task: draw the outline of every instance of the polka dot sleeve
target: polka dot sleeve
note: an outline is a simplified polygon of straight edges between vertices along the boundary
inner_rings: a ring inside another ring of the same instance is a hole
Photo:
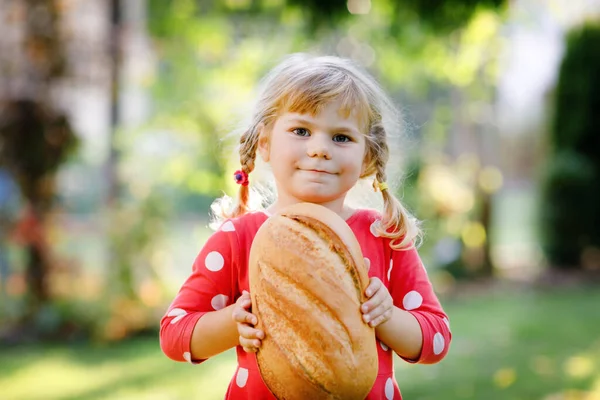
[[[406,360],[410,362],[429,364],[439,362],[447,353],[451,339],[451,334],[448,319],[433,289],[425,268],[415,248],[404,251],[393,251],[388,269],[389,289],[394,301],[394,305],[413,314],[420,324],[423,336],[423,345],[420,357],[416,360]]]
[[[233,274],[238,262],[237,258],[238,250],[237,236],[232,221],[226,221],[217,232],[212,235],[201,250],[194,263],[191,274],[184,283],[162,319],[160,329],[160,340],[161,348],[168,357],[177,361],[187,361],[193,363],[199,363],[205,360],[195,360],[191,358],[190,344],[193,330],[198,320],[208,312],[219,310],[233,303],[235,287]]]

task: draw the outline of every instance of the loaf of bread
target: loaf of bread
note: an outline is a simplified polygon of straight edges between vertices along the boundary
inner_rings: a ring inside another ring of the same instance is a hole
[[[364,292],[369,280],[361,250],[356,237],[343,219],[325,207],[301,202],[269,218],[258,231],[252,245],[250,255],[249,275],[252,311],[258,318],[257,327],[265,332],[265,339],[256,355],[259,369],[264,382],[273,394],[280,400],[356,399],[363,400],[371,390],[378,372],[378,359],[374,329],[363,321],[359,306],[366,300]]]

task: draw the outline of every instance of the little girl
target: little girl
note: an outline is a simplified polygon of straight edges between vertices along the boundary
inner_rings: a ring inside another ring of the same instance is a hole
[[[369,270],[370,282],[364,293],[368,300],[360,306],[364,321],[375,329],[379,362],[378,377],[367,399],[402,399],[394,376],[393,352],[410,363],[437,363],[446,355],[451,338],[448,320],[436,296],[414,245],[420,233],[415,219],[410,216],[386,185],[386,166],[389,156],[387,136],[395,121],[395,111],[391,102],[374,79],[350,61],[334,57],[315,57],[298,54],[288,57],[265,78],[250,125],[240,138],[240,169],[233,174],[240,187],[238,201],[219,228],[207,241],[193,264],[193,270],[161,321],[160,338],[162,351],[172,359],[196,364],[235,346],[237,351],[238,366],[226,392],[226,399],[274,399],[260,377],[255,355],[265,337],[264,332],[253,328],[257,321],[250,309],[248,258],[253,238],[261,225],[269,216],[287,206],[299,202],[311,202],[330,208],[345,220],[357,238]],[[272,167],[277,197],[266,210],[249,211],[249,185],[257,154]],[[348,192],[361,178],[372,178],[374,188],[382,193],[384,208],[382,213],[369,209],[352,209],[345,200]]]

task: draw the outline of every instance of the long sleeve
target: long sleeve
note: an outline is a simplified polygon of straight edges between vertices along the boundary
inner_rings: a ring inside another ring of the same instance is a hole
[[[403,251],[392,251],[391,260],[388,269],[389,289],[394,301],[394,305],[413,314],[420,324],[423,336],[423,342],[422,351],[419,359],[410,362],[429,364],[439,362],[447,353],[451,339],[451,333],[448,319],[434,291],[425,269],[416,249],[412,249]]]
[[[192,360],[190,352],[192,333],[197,322],[207,312],[219,310],[233,303],[236,290],[235,270],[238,263],[238,239],[232,221],[226,221],[219,230],[211,236],[201,250],[193,265],[192,272],[183,285],[161,320],[160,327],[160,343],[162,351],[170,358],[177,361],[186,361],[194,363],[199,363],[205,360]]]

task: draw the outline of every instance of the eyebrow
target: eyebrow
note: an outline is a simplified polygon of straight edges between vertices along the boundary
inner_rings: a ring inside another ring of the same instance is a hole
[[[342,133],[347,133],[358,134],[360,133],[356,130],[348,127],[341,126],[337,127],[334,127],[329,129],[330,131]],[[307,119],[300,117],[293,117],[288,120],[290,124],[291,123],[297,123],[314,126],[314,122],[308,119]]]

